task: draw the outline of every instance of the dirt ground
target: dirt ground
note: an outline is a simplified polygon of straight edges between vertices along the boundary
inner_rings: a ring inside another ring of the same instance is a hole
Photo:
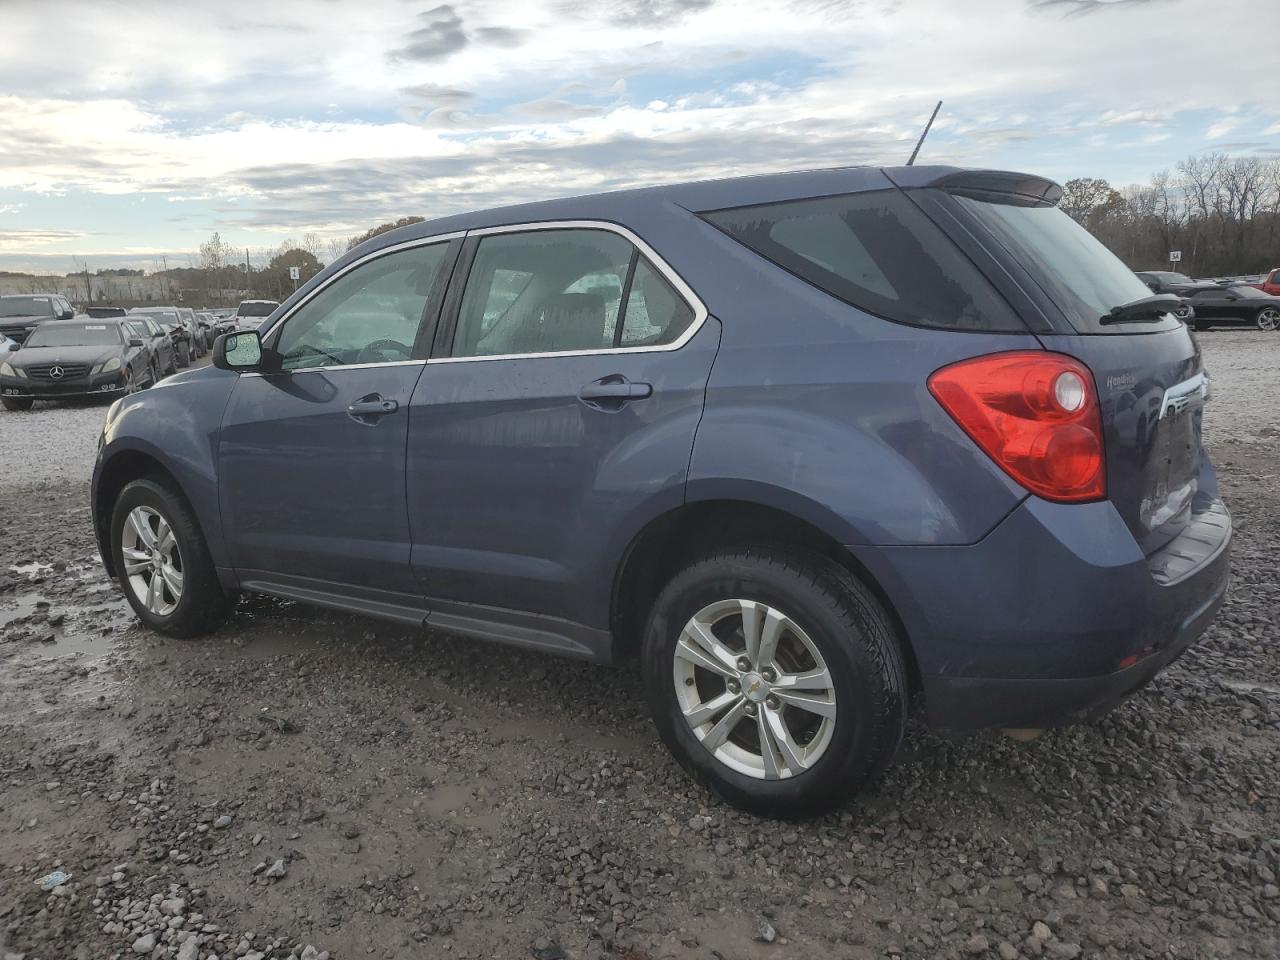
[[[914,726],[896,765],[874,789],[838,814],[800,825],[759,821],[724,807],[689,783],[654,738],[634,668],[605,669],[262,599],[243,600],[232,622],[210,639],[176,643],[139,629],[97,561],[90,529],[86,484],[103,407],[44,407],[0,419],[0,958],[215,957],[629,958],[1116,957],[1274,957],[1280,954],[1280,442],[1274,395],[1280,376],[1280,335],[1223,331],[1200,336],[1214,388],[1205,430],[1236,525],[1231,598],[1206,638],[1148,688],[1103,719],[1019,744],[993,733],[953,742]],[[71,879],[45,893],[36,881],[58,869]]]

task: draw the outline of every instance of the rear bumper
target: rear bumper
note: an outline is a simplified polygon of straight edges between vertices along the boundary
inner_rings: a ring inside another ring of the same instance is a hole
[[[1142,687],[1204,634],[1225,597],[1229,576],[1231,517],[1219,499],[1202,491],[1189,527],[1161,550],[1145,558],[1111,504],[1057,505],[1030,497],[980,543],[965,547],[883,549],[867,554],[853,548],[889,594],[909,636],[919,669],[929,723],[938,728],[961,730],[989,727],[1040,727],[1069,722],[1103,711]]]
[[[1226,597],[1227,581],[1225,574],[1216,592],[1199,608],[1191,612],[1161,651],[1154,651],[1131,665],[1105,675],[1056,679],[1004,679],[934,676],[924,677],[926,715],[931,725],[942,729],[967,730],[991,727],[1040,728],[1085,719],[1104,713],[1149,683],[1159,673],[1188,649],[1206,631]]]

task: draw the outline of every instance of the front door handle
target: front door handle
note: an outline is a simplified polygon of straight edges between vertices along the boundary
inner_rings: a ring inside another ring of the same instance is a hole
[[[372,395],[360,399],[352,403],[347,407],[347,411],[350,416],[357,419],[377,418],[397,411],[399,406],[396,400],[383,398],[377,395]]]
[[[653,391],[652,385],[645,382],[633,382],[621,375],[611,375],[586,385],[579,392],[580,399],[589,405],[600,409],[617,410],[630,401],[651,397]]]

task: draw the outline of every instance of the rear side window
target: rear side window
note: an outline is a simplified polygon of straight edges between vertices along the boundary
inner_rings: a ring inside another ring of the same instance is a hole
[[[467,280],[452,349],[453,357],[489,357],[566,353],[660,346],[675,342],[692,324],[695,312],[655,267],[627,239],[607,230],[570,228],[496,234],[481,239]]]
[[[939,229],[900,191],[888,190],[722,210],[704,215],[710,222],[767,259],[843,301],[887,319],[913,325],[975,331],[1025,331],[1025,325],[971,263]]]

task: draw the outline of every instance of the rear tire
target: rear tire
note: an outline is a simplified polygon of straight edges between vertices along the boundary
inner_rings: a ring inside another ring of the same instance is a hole
[[[0,399],[0,403],[6,410],[16,412],[27,411],[31,409],[34,402],[33,398],[26,398],[4,397]]]
[[[691,776],[731,805],[761,816],[788,819],[816,816],[841,805],[878,775],[894,757],[905,728],[908,689],[901,647],[890,619],[872,593],[849,572],[821,555],[782,547],[747,547],[722,551],[687,566],[668,583],[653,605],[644,642],[643,665],[647,694],[654,720],[664,742]],[[775,655],[764,654],[770,635],[776,639]],[[753,625],[754,646],[746,640],[748,616]]]
[[[1270,332],[1274,332],[1280,329],[1280,308],[1270,307],[1266,307],[1258,311],[1255,317],[1255,323],[1260,330]]]
[[[223,624],[232,606],[221,587],[206,544],[195,517],[185,500],[165,483],[147,478],[133,481],[122,489],[111,512],[111,545],[114,568],[124,594],[140,620],[155,631],[175,638],[199,637]]]

